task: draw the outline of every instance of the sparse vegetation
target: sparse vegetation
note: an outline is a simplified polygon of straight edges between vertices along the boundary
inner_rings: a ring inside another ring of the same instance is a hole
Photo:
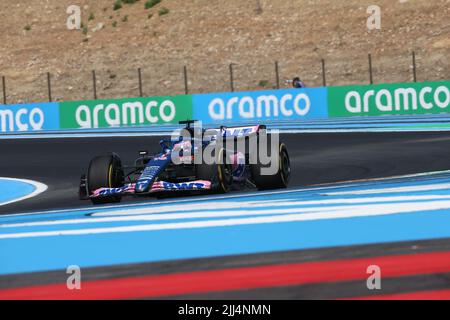
[[[178,66],[189,62],[196,93],[228,89],[229,72],[228,67],[230,60],[240,65],[234,68],[235,90],[266,90],[275,87],[273,60],[280,60],[280,83],[282,88],[290,88],[282,81],[300,75],[309,87],[323,86],[321,58],[325,59],[327,82],[336,86],[369,82],[367,53],[371,53],[376,74],[376,82],[399,82],[413,80],[411,49],[415,51],[419,67],[417,77],[422,80],[435,80],[448,79],[450,75],[449,49],[447,0],[424,1],[418,0],[390,5],[389,0],[376,1],[383,8],[382,32],[367,32],[365,7],[357,0],[298,1],[260,0],[263,10],[261,16],[254,13],[258,6],[257,0],[243,1],[216,1],[209,8],[210,1],[163,0],[149,9],[145,9],[146,0],[140,0],[133,4],[121,3],[122,9],[112,11],[116,0],[72,1],[22,1],[2,0],[2,33],[5,40],[2,46],[0,69],[3,76],[31,79],[9,84],[6,91],[11,97],[10,102],[44,100],[47,90],[33,81],[51,63],[53,68],[70,77],[70,82],[74,89],[57,94],[64,100],[79,100],[86,84],[86,76],[93,64],[97,68],[115,67],[120,57],[127,56],[119,68],[130,73],[111,95],[116,97],[136,95],[134,67],[143,61],[151,72],[151,79],[147,81],[153,95],[173,94],[179,91],[182,69]],[[83,26],[71,32],[66,27],[65,3],[79,5],[82,11]],[[295,21],[301,21],[301,25],[314,26],[314,32],[297,31]],[[159,17],[158,12],[161,7],[170,8],[170,14]],[[414,16],[414,26],[410,25],[411,12],[426,12]],[[87,21],[91,11],[96,15],[94,21]],[[129,56],[130,45],[136,45],[135,52]],[[100,23],[104,23],[104,29],[94,33]],[[211,66],[221,66],[215,72],[211,72]],[[87,36],[82,33],[84,26],[88,27]],[[55,46],[55,40],[59,50],[48,50]],[[265,87],[261,79],[270,81]],[[78,68],[81,72],[72,72],[72,68]],[[121,21],[128,14],[128,22]],[[309,10],[303,10],[306,2]],[[0,78],[0,100],[2,94]],[[150,45],[152,50],[144,50]],[[73,62],[75,55],[78,63]]]
[[[122,22],[127,22],[128,20],[128,15],[126,15],[122,18]]]
[[[113,10],[118,10],[122,8],[122,0],[116,0],[113,6]]]
[[[95,17],[94,13],[91,12],[88,18],[88,21],[91,21],[95,19]]]
[[[170,11],[168,8],[164,7],[162,8],[158,11],[159,16],[165,15],[169,13]]]
[[[263,8],[260,0],[256,0],[256,7],[255,12],[258,14],[262,14],[263,12]]]
[[[267,86],[269,82],[268,80],[260,80],[258,85],[261,87],[267,87]]]
[[[153,7],[161,2],[161,0],[147,0],[145,4],[145,8],[148,9]]]
[[[88,29],[86,26],[82,28],[82,31],[83,35],[87,35],[88,31]]]
[[[133,4],[137,2],[139,0],[123,0],[123,3],[128,4]]]
[[[30,25],[26,25],[24,28],[25,31],[30,31],[31,30],[31,26]]]
[[[117,27],[117,21],[113,21],[112,26],[112,27],[116,28],[114,27]]]

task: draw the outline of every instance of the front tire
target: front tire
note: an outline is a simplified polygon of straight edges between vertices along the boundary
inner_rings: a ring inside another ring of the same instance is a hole
[[[203,163],[199,165],[196,165],[196,175],[197,179],[211,181],[212,184],[211,189],[213,192],[222,193],[227,193],[232,183],[232,166],[230,162],[227,158],[226,152],[224,148],[220,148],[216,154],[216,149],[214,152],[215,161],[213,164],[209,164]]]
[[[87,178],[87,184],[89,195],[91,195],[96,190],[100,188],[117,188],[122,186],[123,178],[123,171],[120,158],[115,154],[104,156],[99,156],[91,160],[89,167]],[[98,204],[115,203],[120,202],[121,198],[120,196],[103,196],[105,197],[91,198],[92,204]]]

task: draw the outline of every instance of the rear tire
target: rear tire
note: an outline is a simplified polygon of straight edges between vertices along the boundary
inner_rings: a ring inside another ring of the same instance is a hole
[[[219,193],[226,193],[228,192],[233,179],[232,174],[232,166],[230,162],[227,158],[226,149],[220,148],[215,159],[215,163],[209,164],[204,163],[200,165],[196,165],[196,175],[197,179],[211,181],[211,191]],[[214,156],[216,152],[214,149]]]
[[[99,156],[91,160],[89,167],[87,178],[87,186],[89,194],[90,195],[96,190],[100,188],[117,188],[122,187],[123,177],[123,171],[120,158],[115,154],[104,156]],[[91,198],[92,204],[97,204],[116,203],[121,201],[121,196],[104,196],[106,197]]]
[[[278,170],[276,174],[272,175],[261,175],[261,168],[268,168],[270,165],[263,165],[260,163],[251,165],[251,170],[253,181],[258,189],[259,190],[265,190],[287,188],[289,182],[290,176],[290,162],[289,157],[286,146],[283,142],[279,144],[278,153],[279,157],[278,158]],[[268,151],[270,155],[270,147]]]

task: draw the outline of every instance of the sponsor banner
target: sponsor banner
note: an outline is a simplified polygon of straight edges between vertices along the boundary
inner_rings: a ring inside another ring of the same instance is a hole
[[[314,119],[327,118],[327,88],[308,88],[306,89],[274,90],[266,91],[246,92],[224,93],[202,94],[193,95],[194,107],[194,119],[201,120],[205,123],[213,123],[218,124],[230,122],[243,122],[262,121],[285,120],[309,120]]]
[[[62,129],[67,129],[78,128],[83,129],[115,127],[138,126],[169,124],[175,124],[182,120],[192,119],[192,96],[188,95],[182,95],[178,96],[154,97],[134,98],[107,100],[100,100],[65,102],[60,103],[60,124]]]
[[[450,113],[450,81],[407,83],[297,89],[205,94],[100,100],[8,105],[0,105],[0,133],[56,131],[71,129],[87,129],[138,126],[156,126],[166,124],[176,124],[181,120],[193,119],[200,120],[205,124],[219,125],[224,124],[264,123],[272,121],[291,121],[296,122],[325,119],[338,117],[429,114]]]
[[[59,103],[35,103],[33,104],[0,105],[0,133],[6,133],[23,132],[55,130],[59,129]]]
[[[450,81],[443,81],[441,82],[407,83],[358,86],[330,87],[328,91],[328,112],[331,117],[370,116],[390,115],[421,114],[450,113]]]

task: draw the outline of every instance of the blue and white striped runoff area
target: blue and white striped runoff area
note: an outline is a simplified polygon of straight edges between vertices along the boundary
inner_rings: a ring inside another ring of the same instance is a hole
[[[350,182],[334,185],[323,185],[290,190],[182,198],[159,201],[151,200],[141,203],[33,213],[0,217],[0,274],[5,274],[63,269],[72,264],[88,267],[255,253],[364,244],[450,237],[450,171],[445,171],[382,179]]]

